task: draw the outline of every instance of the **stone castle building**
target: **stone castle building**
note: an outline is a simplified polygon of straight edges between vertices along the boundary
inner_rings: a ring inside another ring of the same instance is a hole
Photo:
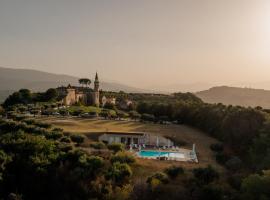
[[[84,104],[85,105],[91,106],[95,106],[99,107],[100,101],[99,83],[98,74],[96,73],[94,84],[94,88],[93,89],[88,87],[81,87],[68,85],[67,87],[61,86],[63,87],[58,87],[57,90],[61,99],[62,104],[68,106],[73,105],[80,102]]]

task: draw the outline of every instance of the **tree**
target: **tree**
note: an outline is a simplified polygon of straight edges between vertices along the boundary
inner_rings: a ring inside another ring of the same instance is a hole
[[[142,115],[135,111],[130,111],[129,114],[130,118],[134,120],[136,120],[140,119],[141,116]]]
[[[155,116],[153,115],[144,113],[143,115],[142,113],[141,119],[147,121],[151,121],[151,122],[155,121]]]
[[[169,182],[168,177],[165,173],[159,172],[156,173],[148,178],[147,180],[147,184],[148,183],[150,184],[154,178],[155,179],[156,179],[165,184]]]
[[[166,169],[165,168],[165,173],[168,174],[169,177],[173,179],[175,179],[179,174],[183,174],[184,173],[184,169],[181,167],[172,166],[170,167]]]
[[[128,163],[128,164],[136,162],[135,161],[135,159],[133,155],[125,152],[118,152],[117,154],[112,156],[111,161],[113,163],[117,162],[124,163]]]
[[[219,175],[217,171],[215,170],[210,166],[206,167],[208,168],[197,168],[193,170],[193,173],[195,177],[200,183],[204,184],[208,184],[214,181],[214,180],[219,178]]]
[[[77,143],[78,144],[82,144],[84,142],[85,138],[85,136],[84,135],[74,134],[75,135],[71,135],[70,137],[72,141]]]
[[[18,104],[27,104],[32,103],[32,95],[30,91],[31,90],[26,89],[22,89],[17,92],[15,92],[8,97],[3,104],[4,108]]]
[[[5,111],[5,110],[1,105],[0,107],[0,115],[4,115]]]
[[[113,143],[108,145],[108,149],[114,151],[115,153],[121,151],[125,150],[124,149],[124,145],[121,143]]]
[[[58,95],[57,90],[53,88],[51,88],[47,90],[44,95],[44,100],[47,101],[52,101],[56,99]]]
[[[115,164],[114,162],[112,166],[109,170],[106,177],[109,179],[110,179],[116,183],[116,184],[120,184],[120,185],[127,181],[132,175],[132,171],[129,165],[125,163],[121,163],[117,162]]]
[[[104,106],[105,109],[114,109],[115,111],[115,105],[112,103],[106,102]]]
[[[79,84],[80,84],[86,87],[89,85],[90,87],[91,81],[91,80],[87,78],[83,78],[79,79]]]
[[[252,200],[258,200],[269,199],[270,197],[270,172],[268,171],[264,171],[263,175],[253,174],[243,180],[242,185],[242,189],[243,193],[242,195],[243,199]]]

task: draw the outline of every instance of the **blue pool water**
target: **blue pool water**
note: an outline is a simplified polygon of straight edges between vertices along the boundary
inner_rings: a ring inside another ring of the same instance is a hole
[[[139,154],[139,156],[144,157],[153,157],[164,156],[168,156],[169,152],[165,152],[153,151],[140,151]]]
[[[141,157],[147,157],[151,158],[152,156],[152,158],[157,157],[170,157],[183,158],[185,157],[183,153],[177,152],[168,152],[152,151],[141,151],[137,154]]]

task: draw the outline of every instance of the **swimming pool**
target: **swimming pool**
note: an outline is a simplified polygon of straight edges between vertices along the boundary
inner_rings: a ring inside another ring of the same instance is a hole
[[[170,158],[176,158],[183,159],[185,158],[185,154],[180,152],[169,152],[157,151],[151,150],[153,151],[142,151],[138,152],[138,156],[148,158],[167,157]]]

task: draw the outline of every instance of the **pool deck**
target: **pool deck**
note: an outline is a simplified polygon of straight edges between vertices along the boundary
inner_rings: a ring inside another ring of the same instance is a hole
[[[142,149],[142,151],[146,151],[153,152],[151,151],[162,152],[175,153],[176,155],[174,156],[148,156],[150,157],[144,156],[140,156],[139,153],[141,151],[137,151],[136,154],[136,156],[143,159],[150,159],[165,160],[178,161],[187,162],[191,162],[198,163],[198,161],[196,153],[189,149],[180,148],[176,150],[172,149]],[[180,153],[184,155],[183,157],[177,155],[177,153]]]

